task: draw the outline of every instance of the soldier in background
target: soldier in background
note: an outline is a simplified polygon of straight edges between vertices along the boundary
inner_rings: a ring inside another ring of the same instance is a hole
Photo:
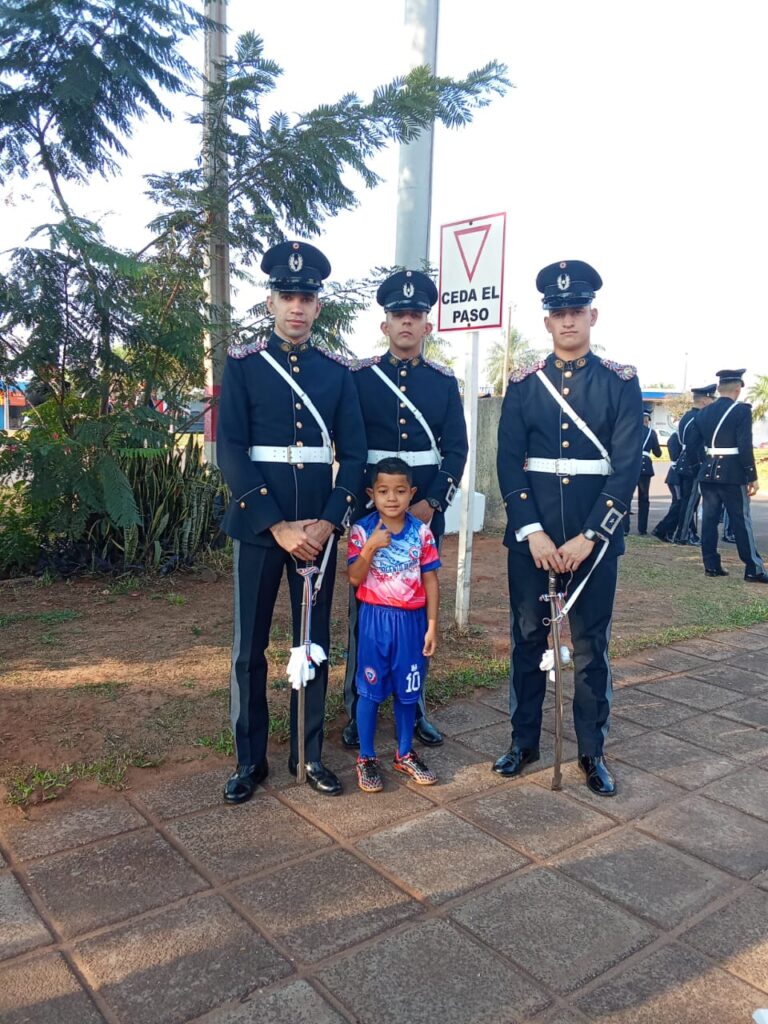
[[[679,516],[673,539],[674,543],[698,545],[700,542],[696,527],[696,513],[700,495],[697,480],[699,467],[698,456],[690,444],[690,429],[696,417],[701,410],[712,404],[717,386],[713,384],[704,387],[692,388],[693,405],[682,417],[677,427],[681,445],[681,452],[676,461],[676,470],[680,480],[681,496]]]
[[[643,407],[643,423],[642,462],[637,487],[638,509],[638,533],[646,536],[650,504],[650,482],[655,473],[651,455],[661,458],[661,449],[656,431],[651,427],[652,409],[648,407]],[[625,519],[625,533],[629,533],[629,515]]]
[[[702,557],[707,577],[727,576],[728,572],[723,568],[717,548],[719,519],[723,508],[728,512],[730,528],[735,535],[738,553],[745,566],[744,580],[766,585],[768,578],[763,561],[756,547],[748,500],[758,492],[757,475],[753,450],[751,405],[737,401],[744,384],[743,376],[746,371],[742,369],[722,370],[717,372],[719,398],[697,416],[691,427],[689,443],[692,447],[701,466],[698,479],[702,497]]]
[[[676,459],[680,456],[681,448],[677,428],[669,438],[667,444],[667,449],[670,462],[665,481],[671,495],[671,501],[668,511],[651,532],[655,537],[664,542],[672,542],[679,517],[679,512],[681,497],[679,477],[676,470]]]

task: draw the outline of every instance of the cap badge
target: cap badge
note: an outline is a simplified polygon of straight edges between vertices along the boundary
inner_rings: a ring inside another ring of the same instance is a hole
[[[412,298],[415,292],[415,286],[410,282],[406,282],[403,286],[403,293],[404,297],[409,299]]]
[[[304,263],[303,258],[299,253],[294,253],[289,256],[288,261],[289,268],[296,273],[300,272]]]
[[[564,273],[559,275],[557,279],[557,285],[560,291],[565,291],[569,288],[571,281],[570,276]]]

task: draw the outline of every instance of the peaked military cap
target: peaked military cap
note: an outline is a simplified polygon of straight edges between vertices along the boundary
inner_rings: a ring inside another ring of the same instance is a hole
[[[643,408],[643,415],[648,417],[652,417],[653,411],[651,407],[645,406]]]
[[[322,283],[330,274],[331,266],[324,254],[314,246],[304,242],[292,241],[278,244],[266,251],[261,262],[261,269],[269,275],[269,283],[272,290],[283,292],[315,294],[321,289]]]
[[[717,384],[712,384],[707,386],[691,388],[691,392],[694,396],[703,397],[714,397],[717,388]]]
[[[398,311],[408,311],[429,312],[439,298],[437,288],[429,276],[421,272],[412,270],[398,271],[386,279],[379,287],[376,294],[376,300],[387,312]]]
[[[536,287],[543,295],[542,306],[547,310],[584,307],[590,304],[603,282],[596,270],[584,261],[560,261],[544,268],[537,274]]]
[[[739,382],[743,385],[744,383],[743,377],[746,372],[746,368],[740,368],[742,369],[716,371],[716,375],[719,379],[720,384]]]

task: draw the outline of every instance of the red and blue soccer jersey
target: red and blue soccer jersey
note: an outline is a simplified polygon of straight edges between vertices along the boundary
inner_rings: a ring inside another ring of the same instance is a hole
[[[439,569],[441,565],[434,537],[429,527],[406,511],[404,528],[398,534],[392,534],[390,546],[377,549],[366,577],[356,590],[357,600],[368,604],[407,609],[423,608],[426,604],[426,595],[422,580],[422,573]],[[352,525],[348,545],[348,566],[356,561],[367,540],[379,524],[381,518],[377,510]]]

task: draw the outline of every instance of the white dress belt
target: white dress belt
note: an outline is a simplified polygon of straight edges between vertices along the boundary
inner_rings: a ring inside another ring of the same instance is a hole
[[[612,471],[609,459],[597,459],[593,460],[560,458],[560,459],[529,457],[525,466],[526,471],[555,474],[561,476],[590,475],[610,476]]]
[[[407,451],[399,451],[369,450],[367,454],[367,461],[369,465],[374,465],[386,458],[399,458],[411,467],[431,465],[440,465],[440,458],[438,453],[430,449],[431,450]]]
[[[287,463],[293,465],[308,463],[319,463],[331,465],[334,460],[332,448],[325,446],[300,446],[296,445],[282,446],[276,446],[257,445],[249,447],[249,456],[251,461],[258,462]]]
[[[738,455],[740,450],[736,447],[726,448],[715,447],[705,448],[707,455],[712,456]]]

